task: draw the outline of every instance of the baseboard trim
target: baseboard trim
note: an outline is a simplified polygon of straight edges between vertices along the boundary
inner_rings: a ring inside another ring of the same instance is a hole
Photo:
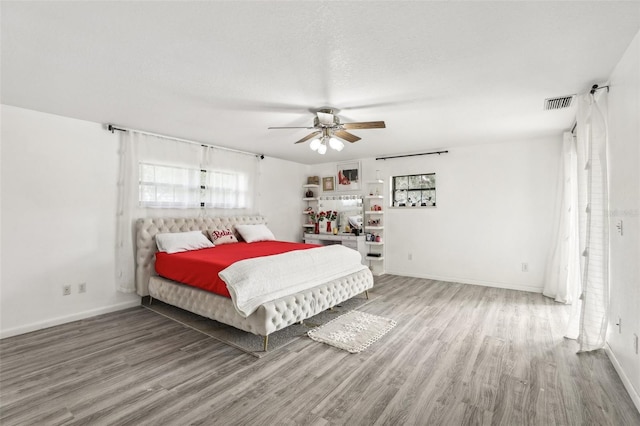
[[[420,278],[434,280],[457,283],[491,287],[506,289],[523,291],[537,293],[542,293],[543,289],[544,288],[525,285],[520,285],[508,283],[491,282],[457,277],[446,277],[430,275],[416,274],[408,274],[405,272],[391,271],[387,270],[386,274],[396,275],[416,278]]]
[[[89,318],[99,315],[126,309],[133,307],[140,306],[140,297],[134,300],[107,306],[85,311],[66,316],[54,318],[6,330],[0,330],[0,339],[28,333],[39,330],[71,322]]]
[[[640,412],[640,396],[625,373],[608,343],[608,341],[605,345],[605,352],[613,365],[621,380],[624,386],[632,400],[637,410]]]

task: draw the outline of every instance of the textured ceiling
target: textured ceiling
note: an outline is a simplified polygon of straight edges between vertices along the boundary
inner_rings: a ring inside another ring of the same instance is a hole
[[[543,100],[549,97],[585,92],[591,84],[604,82],[640,27],[640,2],[591,1],[587,2],[391,2],[17,2],[1,1],[2,70],[2,103],[102,123],[109,123],[249,151],[308,164],[414,152],[465,145],[536,138],[559,133],[571,125],[575,110],[543,111]],[[330,150],[324,157],[312,152],[306,144],[293,145],[308,130],[266,130],[270,126],[303,126],[312,124],[312,110],[325,106],[338,108],[343,122],[385,120],[387,129],[352,131],[363,139],[338,153]]]

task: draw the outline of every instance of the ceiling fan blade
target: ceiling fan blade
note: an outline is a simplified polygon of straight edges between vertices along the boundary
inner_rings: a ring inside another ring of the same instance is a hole
[[[314,129],[314,127],[268,127],[268,129]]]
[[[386,128],[385,123],[384,121],[374,121],[372,122],[362,122],[348,123],[344,123],[343,122],[342,127],[346,129],[367,129],[382,128]]]
[[[322,133],[321,131],[315,131],[294,143],[295,144],[302,143],[308,140],[313,138],[318,135]]]
[[[331,113],[327,113],[318,111],[317,114],[316,112],[320,124],[331,126],[334,124],[334,115]]]
[[[356,142],[361,139],[361,138],[357,136],[343,130],[337,130],[333,132],[333,135],[340,138],[352,143]]]

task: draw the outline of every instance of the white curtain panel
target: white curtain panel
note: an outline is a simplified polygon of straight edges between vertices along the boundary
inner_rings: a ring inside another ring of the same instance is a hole
[[[188,217],[233,215],[257,213],[257,192],[256,187],[259,160],[255,155],[234,152],[193,143],[132,131],[120,132],[118,195],[116,219],[117,223],[116,248],[116,286],[120,292],[135,292],[135,223],[138,218],[149,217]],[[177,197],[179,201],[170,208],[163,208],[163,202],[141,202],[139,196],[145,185],[141,185],[140,170],[144,173],[163,173],[162,179],[174,180],[168,183],[183,184],[187,189]],[[203,193],[209,190],[200,190],[203,169],[210,171],[207,176],[224,176],[228,179],[223,184],[229,184],[229,179],[237,185],[231,190],[220,190],[217,202],[209,203]],[[245,204],[234,204],[241,198]],[[166,170],[176,168],[175,173]],[[204,208],[199,205],[204,200],[205,204]],[[243,178],[233,180],[234,176]],[[154,170],[154,165],[160,165]]]
[[[553,298],[556,302],[568,304],[573,303],[580,288],[580,267],[578,221],[578,197],[576,140],[570,132],[566,132],[563,136],[563,145],[562,160],[560,164],[560,168],[556,207],[556,219],[554,225],[552,248],[545,273],[543,294],[548,297]]]
[[[175,208],[171,209],[151,208],[139,202],[140,162],[147,163],[169,165],[177,167],[193,167],[198,168],[202,155],[202,146],[195,144],[187,143],[132,131],[120,132],[120,165],[118,185],[118,190],[116,258],[116,289],[122,292],[135,292],[135,252],[134,248],[135,234],[135,222],[137,218],[166,216],[177,217],[192,217],[199,215],[200,209]],[[180,207],[189,207],[189,203],[185,203]]]
[[[576,129],[578,166],[578,201],[581,279],[580,303],[575,303],[567,337],[577,336],[581,352],[594,350],[604,347],[606,336],[608,314],[609,276],[609,222],[607,154],[608,142],[606,91],[602,90],[594,95],[583,95],[578,98],[577,125]]]
[[[256,214],[258,210],[258,204],[257,183],[259,171],[259,161],[258,156],[221,149],[214,147],[204,147],[201,168],[206,171],[206,188],[203,195],[207,215],[237,215]]]
[[[133,144],[131,132],[119,132],[119,170],[117,186],[118,193],[116,217],[116,239],[115,274],[117,291],[127,293],[132,293],[136,291],[133,253],[134,229],[132,222],[134,205],[136,207],[137,189],[132,183],[137,180],[137,145]]]

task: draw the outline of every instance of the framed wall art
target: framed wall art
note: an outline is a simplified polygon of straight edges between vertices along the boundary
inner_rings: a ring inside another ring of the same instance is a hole
[[[360,190],[361,186],[360,185],[361,177],[360,162],[346,162],[337,164],[337,189],[341,191],[347,191]]]
[[[332,176],[328,177],[323,177],[322,180],[322,186],[323,192],[330,192],[335,190],[335,178]]]

